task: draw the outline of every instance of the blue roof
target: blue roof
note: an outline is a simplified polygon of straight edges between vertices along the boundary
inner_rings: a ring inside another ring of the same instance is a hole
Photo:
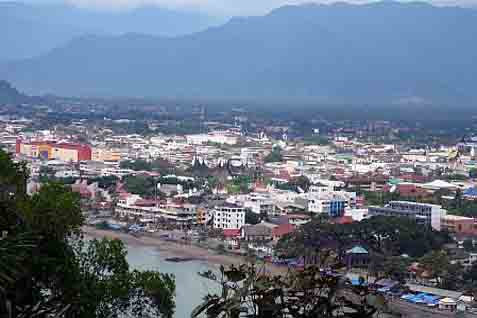
[[[413,294],[407,294],[402,296],[401,298],[406,300],[418,304],[416,303],[432,304],[434,305],[438,303],[440,297],[433,295],[425,293],[420,293],[415,295]]]
[[[362,247],[360,246],[356,246],[346,251],[347,254],[368,254],[368,251]]]
[[[473,188],[469,188],[463,191],[463,195],[472,196],[477,196],[477,187],[471,187]]]
[[[361,280],[358,278],[355,278],[351,279],[351,284],[354,286],[366,286],[369,284],[366,281],[362,280]]]

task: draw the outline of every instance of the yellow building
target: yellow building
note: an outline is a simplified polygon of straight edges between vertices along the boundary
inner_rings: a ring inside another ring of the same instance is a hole
[[[197,223],[202,225],[206,224],[207,220],[207,209],[202,207],[198,207],[196,211],[197,215],[196,213],[197,219]]]

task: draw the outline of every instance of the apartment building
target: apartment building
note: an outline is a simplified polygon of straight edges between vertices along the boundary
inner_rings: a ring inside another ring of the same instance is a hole
[[[473,218],[466,217],[454,215],[444,215],[441,220],[441,229],[456,234],[473,236],[477,235],[477,221]]]
[[[226,203],[220,206],[216,206],[212,212],[213,214],[213,224],[214,228],[219,229],[241,229],[245,224],[245,209],[235,204]]]
[[[389,216],[405,217],[413,219],[418,223],[432,228],[439,231],[441,230],[441,220],[446,214],[446,210],[439,205],[421,203],[406,201],[391,201],[384,207],[369,207],[369,215],[372,216],[380,215]]]
[[[195,205],[189,204],[178,204],[171,202],[159,205],[155,202],[150,200],[143,200],[139,195],[131,195],[119,200],[116,206],[116,213],[121,217],[137,220],[142,223],[153,223],[162,219],[180,225],[188,225],[197,223],[197,210]]]
[[[121,154],[119,151],[115,151],[110,149],[100,148],[94,148],[92,151],[92,156],[91,160],[93,161],[97,161],[101,162],[106,161],[112,161],[116,162],[121,160]]]
[[[346,198],[341,195],[335,193],[329,192],[325,192],[323,193],[306,193],[301,196],[297,201],[299,203],[303,203],[306,205],[309,212],[321,214],[326,214],[331,217],[340,217],[344,215],[345,209],[347,202]]]

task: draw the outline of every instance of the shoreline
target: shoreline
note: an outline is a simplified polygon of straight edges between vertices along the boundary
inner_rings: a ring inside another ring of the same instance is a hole
[[[133,236],[129,234],[117,231],[104,230],[89,226],[83,226],[82,229],[86,237],[90,237],[100,239],[105,237],[112,239],[119,239],[129,246],[148,246],[157,248],[165,258],[176,257],[191,258],[208,263],[212,265],[222,265],[227,266],[245,263],[246,261],[242,256],[225,254],[219,254],[214,251],[193,245],[189,244],[183,244],[179,242],[173,242],[152,236],[145,235],[138,237]]]

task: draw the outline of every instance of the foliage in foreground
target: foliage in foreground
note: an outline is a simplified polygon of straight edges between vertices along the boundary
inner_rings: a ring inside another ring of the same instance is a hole
[[[84,220],[79,207],[79,197],[60,184],[48,184],[43,186],[39,192],[31,197],[25,195],[26,170],[24,165],[13,163],[9,156],[0,150],[0,317],[86,317],[119,317],[128,314],[135,316],[155,316],[172,317],[174,312],[174,300],[175,284],[172,276],[152,271],[139,271],[131,270],[126,260],[127,250],[121,241],[108,239],[87,241],[82,237],[81,228]]]
[[[242,265],[238,267],[221,268],[220,278],[212,274],[204,275],[220,284],[221,290],[220,294],[209,295],[205,298],[204,303],[196,308],[191,315],[192,318],[202,317],[213,318],[236,318],[240,317],[255,318],[269,317],[284,318],[306,318],[310,317],[329,318],[337,317],[350,318],[363,318],[372,317],[379,312],[388,312],[384,296],[372,294],[365,285],[357,286],[351,286],[347,280],[334,275],[321,272],[318,267],[308,267],[301,271],[290,271],[285,275],[270,276],[264,269],[258,269],[253,265]]]

